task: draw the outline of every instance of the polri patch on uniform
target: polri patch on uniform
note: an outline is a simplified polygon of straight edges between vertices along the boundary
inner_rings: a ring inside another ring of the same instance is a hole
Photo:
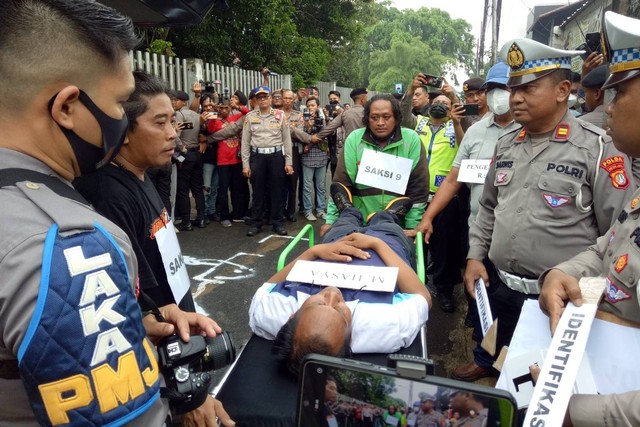
[[[638,197],[637,197],[632,200],[630,205],[631,209],[635,209],[638,204],[640,200]]]
[[[621,273],[624,270],[628,263],[628,254],[624,254],[619,257],[615,263],[615,264],[614,268],[617,273]]]
[[[548,194],[543,194],[543,196],[548,205],[553,208],[557,208],[566,204],[569,203],[570,199],[565,197],[555,196]]]
[[[626,174],[624,162],[624,157],[616,155],[608,158],[604,160],[600,163],[600,167],[606,170],[609,174],[614,188],[618,189],[623,190],[629,187],[630,182]]]
[[[607,301],[613,304],[622,301],[629,299],[631,296],[629,293],[625,292],[614,284],[608,277],[607,280],[607,287],[605,291],[605,297]]]
[[[501,172],[496,175],[496,183],[499,184],[506,182],[508,174]]]
[[[554,136],[555,141],[556,140],[563,141],[568,139],[570,132],[570,125],[567,123],[560,123],[556,128]]]
[[[518,134],[515,141],[517,142],[521,142],[525,140],[526,138],[526,130],[524,129],[522,129]]]

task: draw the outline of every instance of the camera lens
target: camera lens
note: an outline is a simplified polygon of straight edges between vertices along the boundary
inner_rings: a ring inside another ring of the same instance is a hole
[[[224,330],[222,333],[214,338],[205,338],[207,346],[207,350],[205,354],[202,358],[202,371],[209,371],[221,369],[234,362],[236,358],[236,350],[230,333]]]

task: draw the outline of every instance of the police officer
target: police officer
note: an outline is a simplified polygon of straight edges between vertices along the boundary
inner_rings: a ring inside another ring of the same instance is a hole
[[[271,216],[273,231],[279,235],[286,235],[287,232],[283,224],[283,216],[282,189],[285,184],[285,175],[293,175],[292,160],[292,147],[290,129],[286,126],[283,110],[272,109],[271,104],[270,88],[262,85],[255,90],[255,98],[257,102],[257,109],[246,115],[244,120],[242,140],[242,152],[243,172],[244,176],[251,179],[253,193],[251,215],[251,224],[246,236],[254,236],[259,233],[264,221],[264,205],[266,196],[270,198]]]
[[[452,425],[454,427],[485,427],[487,424],[488,414],[488,410],[477,396],[472,393],[459,391],[455,391],[450,396],[450,406],[452,411],[460,414],[460,418],[456,420]]]
[[[609,68],[606,63],[597,67],[584,76],[581,81],[581,85],[585,96],[585,106],[587,112],[579,117],[582,120],[588,121],[598,127],[605,129],[605,120],[604,89],[602,88],[609,75]]]
[[[489,111],[486,100],[486,90],[484,86],[485,80],[479,77],[473,77],[463,82],[463,86],[464,100],[465,104],[474,104],[478,106],[478,114],[467,115],[461,119],[461,127],[465,133],[469,127],[481,119]]]
[[[135,87],[128,52],[138,44],[131,21],[105,6],[90,0],[10,0],[0,7],[1,91],[0,118],[0,201],[4,210],[0,226],[0,273],[3,277],[0,298],[0,425],[92,425],[123,424],[146,426],[163,425],[168,410],[159,397],[160,380],[155,353],[145,334],[157,338],[177,332],[188,338],[190,326],[198,326],[197,315],[179,318],[179,311],[163,313],[170,323],[158,323],[154,316],[142,317],[134,292],[137,276],[137,265],[129,239],[123,231],[95,212],[69,184],[79,175],[90,173],[112,160],[124,142],[128,122],[121,107]],[[116,392],[123,385],[130,393]]]
[[[640,237],[640,191],[636,191],[626,205],[609,231],[587,250],[546,272],[541,276],[542,290],[540,296],[540,307],[549,314],[552,334],[556,327],[566,300],[570,299],[579,306],[581,297],[578,281],[580,277],[607,276],[605,296],[599,307],[609,317],[613,316],[631,323],[635,327],[640,327],[640,302],[638,288],[640,276]],[[640,111],[637,101],[640,96],[640,64],[637,59],[640,55],[640,21],[608,11],[604,17],[603,39],[608,43],[605,53],[610,64],[611,75],[603,85],[604,89],[614,88],[617,93],[605,110],[610,116],[608,123],[614,145],[629,156],[640,157],[640,129],[637,118]],[[567,414],[574,426],[589,425],[640,425],[640,390],[616,395],[573,395],[570,401]]]
[[[179,150],[183,152],[184,160],[180,162],[177,169],[176,216],[181,217],[182,221],[178,228],[182,231],[189,231],[193,230],[191,218],[191,205],[189,195],[190,191],[194,199],[197,213],[195,223],[197,227],[202,228],[206,227],[205,220],[205,209],[202,154],[206,149],[206,143],[201,144],[199,140],[200,126],[200,115],[187,107],[189,96],[185,91],[175,91],[172,101],[175,109],[175,119],[179,125],[177,145]]]
[[[501,48],[501,57],[509,66],[510,105],[512,116],[522,127],[502,137],[498,142],[493,162],[489,169],[477,216],[470,230],[470,246],[464,280],[467,290],[472,296],[474,282],[479,278],[489,282],[488,291],[492,312],[499,320],[497,335],[497,349],[509,344],[524,301],[529,298],[537,298],[540,292],[537,279],[547,268],[584,250],[606,232],[617,215],[628,195],[625,190],[635,188],[628,158],[616,149],[600,128],[574,118],[568,111],[567,100],[571,91],[570,70],[571,58],[582,52],[555,49],[528,39],[514,39]],[[470,381],[493,374],[491,357],[478,346],[474,351],[474,361],[458,368],[452,374],[453,378]],[[487,271],[482,261],[487,255],[496,268],[495,275]]]

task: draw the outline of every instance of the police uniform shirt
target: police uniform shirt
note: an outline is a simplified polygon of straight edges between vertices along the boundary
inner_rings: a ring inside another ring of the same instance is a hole
[[[302,113],[293,109],[290,113],[284,113],[285,119],[285,123],[290,129],[292,143],[298,143],[299,147],[302,143],[306,144],[310,143],[311,134],[304,132],[304,122]]]
[[[605,106],[602,104],[597,106],[594,110],[588,113],[579,116],[579,119],[586,121],[602,129],[605,129]]]
[[[178,132],[178,143],[188,149],[193,149],[198,148],[199,144],[198,138],[200,131],[200,115],[185,106],[175,113],[175,120],[179,122],[188,123],[193,123],[193,129],[184,129]]]
[[[330,135],[341,127],[343,127],[345,131],[344,140],[352,132],[357,129],[365,127],[363,123],[364,111],[364,107],[358,103],[348,110],[345,110],[328,123],[317,135],[320,138],[325,138]]]
[[[291,134],[285,123],[284,112],[273,108],[266,114],[262,114],[259,110],[255,110],[246,115],[244,120],[242,140],[242,158],[243,168],[249,168],[249,161],[252,147],[259,148],[266,148],[283,146],[283,153],[285,157],[285,166],[292,166],[292,149]]]
[[[470,249],[467,258],[481,260],[488,255],[499,270],[529,278],[538,278],[545,269],[580,252],[595,242],[598,237],[606,233],[628,197],[627,188],[635,189],[628,159],[609,142],[600,144],[600,136],[605,136],[603,131],[566,113],[547,141],[542,142],[534,155],[530,135],[523,129],[512,132],[499,140],[494,160],[489,169],[486,182],[494,185],[485,185],[480,201],[478,214],[470,230]]]
[[[480,413],[472,415],[471,414],[465,417],[458,419],[453,425],[456,427],[484,427],[487,425],[488,413],[488,409],[484,408]]]
[[[503,128],[495,122],[495,117],[493,113],[489,112],[484,118],[470,127],[464,136],[452,166],[455,168],[460,168],[463,160],[488,160],[492,159],[498,139],[503,135],[510,132],[520,126],[513,121]],[[468,221],[470,227],[477,213],[479,201],[484,185],[475,183],[465,183],[469,187],[471,192],[470,203],[470,209],[471,213]]]
[[[52,218],[39,208],[16,187],[1,190],[1,202],[4,207],[0,231],[2,242],[0,246],[0,272],[3,282],[0,288],[0,361],[16,360],[19,347],[23,339],[35,308],[40,285],[43,249],[46,235],[52,224]],[[24,182],[18,185],[26,191],[41,191],[40,199],[47,200],[45,204],[72,223],[85,224],[89,221],[99,223],[111,234],[126,260],[130,284],[134,283],[137,276],[137,265],[130,241],[124,232],[86,205],[60,196],[42,185],[27,187]],[[5,427],[37,425],[22,380],[8,380],[0,378],[0,425]],[[0,148],[0,169],[11,168],[24,168],[56,177],[52,170],[38,160],[14,151]],[[143,415],[131,421],[129,425],[141,426],[162,425],[168,410],[166,400],[158,399]],[[73,233],[73,228],[67,227],[67,232]]]

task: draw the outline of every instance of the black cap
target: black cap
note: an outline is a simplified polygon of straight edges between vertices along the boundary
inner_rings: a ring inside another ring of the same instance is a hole
[[[350,96],[354,101],[356,97],[357,97],[368,93],[366,89],[364,88],[356,88],[350,92]]]
[[[257,88],[255,88],[251,90],[249,94],[248,99],[250,100],[254,98],[256,94]]]
[[[180,90],[176,90],[173,95],[174,95],[175,98],[184,101],[189,101],[189,95],[185,92]]]
[[[609,75],[609,64],[603,64],[590,71],[581,81],[581,86],[589,88],[600,88],[603,86]]]
[[[463,92],[474,91],[476,91],[480,90],[482,86],[485,82],[485,80],[479,77],[474,77],[467,80],[463,83]]]
[[[247,96],[241,91],[240,90],[236,90],[234,93],[234,95],[238,97],[240,102],[242,105],[246,105],[248,102]]]

